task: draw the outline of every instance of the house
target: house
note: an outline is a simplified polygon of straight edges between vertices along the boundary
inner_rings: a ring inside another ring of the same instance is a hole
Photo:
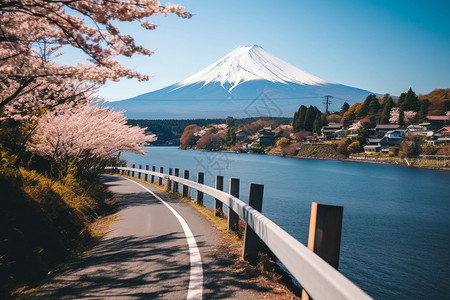
[[[270,130],[271,129],[265,128],[258,131],[258,133],[257,140],[260,146],[272,146],[275,140],[275,133]]]
[[[388,148],[388,147],[400,145],[400,144],[403,140],[403,138],[399,137],[389,137],[386,135],[381,139],[380,139],[379,143],[382,148]]]
[[[364,152],[367,153],[376,153],[381,151],[381,146],[379,145],[368,145],[364,146]]]
[[[408,136],[426,136],[428,131],[426,130],[427,126],[428,123],[424,124],[426,125],[420,124],[419,125],[415,124],[410,125],[406,128],[405,135]]]
[[[380,146],[380,141],[383,139],[379,138],[368,138],[367,141],[367,145],[376,145]]]
[[[341,130],[337,130],[335,133],[335,138],[337,139],[341,139],[346,137],[346,134],[344,129],[339,129]]]
[[[403,138],[405,135],[405,129],[395,129],[397,130],[392,130],[385,133],[385,137],[386,136],[389,138]]]
[[[438,130],[438,133],[442,135],[440,136],[450,136],[450,126],[445,126],[447,127],[444,127]]]
[[[429,123],[428,130],[437,130],[448,125],[450,125],[450,116],[428,116],[424,118],[424,123]]]
[[[321,137],[325,140],[331,140],[336,138],[336,132],[343,129],[343,124],[339,123],[331,123],[327,125],[322,127],[321,132]],[[344,131],[344,135],[345,137],[345,133]]]
[[[446,144],[450,143],[450,126],[446,126],[438,130],[437,133],[438,134],[441,136],[437,139],[440,144]]]
[[[385,134],[389,131],[395,130],[399,128],[400,126],[397,124],[378,124],[380,125],[376,125],[374,135],[380,135]]]

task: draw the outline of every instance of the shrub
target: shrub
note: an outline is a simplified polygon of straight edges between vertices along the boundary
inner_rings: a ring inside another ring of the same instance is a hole
[[[359,142],[360,141],[354,141],[356,142],[352,142],[347,148],[348,153],[357,153],[361,151],[361,146]]]

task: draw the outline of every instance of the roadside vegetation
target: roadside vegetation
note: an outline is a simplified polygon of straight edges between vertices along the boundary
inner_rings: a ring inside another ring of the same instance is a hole
[[[24,289],[28,289],[53,276],[73,259],[92,247],[102,235],[113,218],[114,205],[100,181],[100,175],[105,165],[115,163],[114,153],[125,151],[146,154],[140,147],[154,141],[156,137],[146,133],[146,128],[128,125],[127,120],[121,112],[115,112],[99,105],[98,88],[108,80],[117,81],[124,77],[147,81],[148,77],[119,64],[115,57],[131,57],[136,54],[149,55],[153,52],[135,44],[133,37],[121,34],[116,25],[120,22],[139,22],[146,30],[153,30],[156,26],[146,21],[148,17],[160,14],[166,16],[174,14],[182,18],[192,17],[180,5],[162,5],[156,1],[108,1],[107,5],[100,1],[52,1],[46,0],[24,1],[2,0],[0,4],[0,229],[0,299],[11,295],[20,296]],[[75,62],[71,65],[60,63],[65,57],[61,49],[85,54],[84,62]]]

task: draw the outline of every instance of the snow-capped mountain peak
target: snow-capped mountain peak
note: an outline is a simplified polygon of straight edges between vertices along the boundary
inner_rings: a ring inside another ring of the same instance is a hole
[[[189,85],[200,83],[204,85],[214,82],[218,82],[230,92],[237,86],[243,82],[255,80],[265,80],[284,84],[295,83],[305,85],[317,85],[330,83],[327,81],[303,71],[296,67],[274,56],[258,45],[238,47],[227,55],[217,61],[201,71],[178,83],[176,89]]]

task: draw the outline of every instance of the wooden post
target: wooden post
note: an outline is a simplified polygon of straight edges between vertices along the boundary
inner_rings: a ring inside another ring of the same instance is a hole
[[[147,172],[144,176],[144,181],[148,181],[148,175]],[[146,172],[147,171],[149,170],[149,166],[147,164],[145,167]]]
[[[141,179],[141,172],[138,172],[138,179]],[[139,165],[139,169],[142,169],[142,165]]]
[[[127,170],[127,176],[130,176],[130,172],[131,171]],[[127,166],[126,165],[126,167],[127,167]]]
[[[173,190],[174,192],[178,192],[178,182],[173,182]],[[179,177],[179,170],[180,169],[176,168],[174,170],[174,176]]]
[[[330,205],[320,204],[312,201],[308,243],[308,248],[318,255],[334,268],[338,270],[341,237],[342,227],[343,207]],[[307,293],[304,289],[302,292],[302,300],[309,299]]]
[[[223,204],[220,200],[216,199],[214,201],[214,208],[215,208],[214,212],[214,216],[222,216],[223,214]],[[215,179],[215,188],[218,190],[223,191],[223,176],[216,176]]]
[[[237,214],[231,209],[233,208],[228,207],[228,230],[232,230],[237,231],[239,218]],[[231,178],[230,181],[230,185],[229,190],[230,190],[229,194],[237,198],[239,198],[239,187],[240,183],[239,179],[235,178]]]
[[[131,177],[134,177],[135,176],[135,172],[133,170],[131,173]],[[134,169],[135,168],[135,164],[132,164],[132,168]]]
[[[151,183],[154,183],[155,179],[155,176],[153,175],[151,175]],[[154,172],[156,171],[156,167],[154,166],[153,165],[151,170]]]
[[[260,243],[261,245],[260,239],[253,229],[246,223],[245,228],[244,244],[242,257],[252,263],[256,262],[257,256],[260,249]],[[254,184],[253,183],[250,185],[249,198],[249,206],[250,206],[259,212],[261,212],[262,208],[262,204],[263,196],[264,185]]]
[[[169,191],[172,189],[172,182],[169,178],[167,181],[167,186],[166,190]],[[171,168],[169,168],[168,174],[171,175],[173,175],[173,169]]]
[[[183,197],[186,198],[188,197],[188,191],[189,187],[187,185],[183,185]],[[189,179],[189,170],[184,170],[184,174],[183,178],[185,179]]]
[[[158,178],[158,184],[161,185],[162,185],[162,182],[163,178],[164,177],[160,176]],[[159,169],[159,173],[163,173],[163,167],[160,167]]]
[[[203,192],[197,190],[196,197],[196,203],[199,205],[203,205]],[[204,173],[202,172],[198,172],[198,176],[197,181],[198,183],[203,184],[204,182]]]

